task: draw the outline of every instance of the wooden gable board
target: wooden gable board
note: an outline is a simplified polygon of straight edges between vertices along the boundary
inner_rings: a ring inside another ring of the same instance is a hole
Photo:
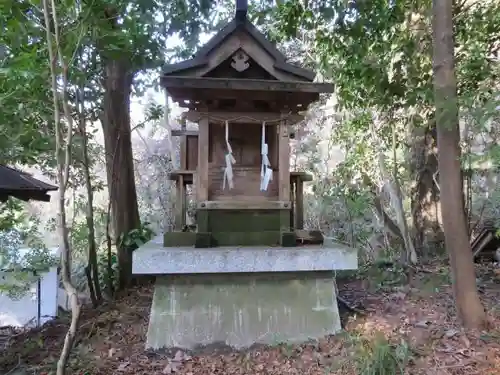
[[[262,66],[266,71],[277,79],[283,81],[301,81],[312,82],[316,74],[309,70],[287,63],[284,55],[270,42],[265,37],[256,27],[247,20],[239,20],[235,19],[227,25],[197,52],[192,59],[179,63],[166,66],[163,70],[163,76],[180,75],[202,77],[215,68],[224,61],[231,57],[235,52],[241,49],[251,58]]]
[[[274,78],[281,81],[295,81],[299,78],[303,78],[283,71],[275,67],[275,57],[271,55],[248,34],[242,30],[238,30],[229,36],[220,44],[214,49],[210,51],[206,57],[207,61],[207,65],[199,70],[199,76],[205,76],[216,68],[225,61],[229,59],[241,50],[249,57]]]

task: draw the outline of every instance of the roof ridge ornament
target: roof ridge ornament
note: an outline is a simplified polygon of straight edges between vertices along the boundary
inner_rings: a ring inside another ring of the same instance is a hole
[[[248,62],[249,58],[249,56],[244,52],[240,50],[232,56],[232,60],[231,65],[232,68],[239,72],[243,72],[244,71],[250,67],[250,63]]]
[[[248,0],[236,0],[236,6],[235,19],[238,21],[245,21],[247,18],[248,4]]]

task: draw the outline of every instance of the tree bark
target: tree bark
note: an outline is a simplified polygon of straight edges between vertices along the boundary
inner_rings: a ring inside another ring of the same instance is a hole
[[[438,149],[438,161],[439,167],[443,226],[446,246],[450,259],[457,312],[459,317],[466,328],[480,328],[486,325],[486,315],[478,294],[472,253],[466,224],[460,158],[460,137],[456,81],[454,63],[453,12],[453,0],[433,0],[433,16],[432,20],[433,36],[433,63]]]
[[[133,164],[130,117],[130,99],[133,76],[129,63],[126,59],[110,58],[105,60],[104,95],[104,110],[102,122],[105,143],[106,163],[109,197],[111,203],[112,225],[116,241],[119,273],[118,280],[118,289],[123,289],[130,285],[132,277],[132,252],[135,248],[121,244],[119,239],[131,231],[140,227],[140,222]]]
[[[418,253],[424,255],[430,255],[432,251],[442,245],[443,239],[442,224],[440,215],[441,207],[439,188],[436,184],[436,175],[438,170],[437,149],[437,141],[435,131],[435,122],[424,127],[416,127],[410,131],[412,139],[411,146],[410,172],[415,182],[411,192],[411,207],[415,247]]]

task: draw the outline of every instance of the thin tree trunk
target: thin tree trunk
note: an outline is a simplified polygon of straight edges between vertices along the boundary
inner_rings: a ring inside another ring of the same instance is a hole
[[[69,233],[66,221],[65,194],[69,178],[69,171],[71,159],[71,152],[73,128],[73,123],[68,103],[67,89],[68,85],[68,66],[62,53],[59,38],[59,31],[55,0],[51,0],[50,6],[47,0],[43,0],[43,10],[45,21],[47,44],[49,54],[55,128],[56,146],[55,152],[57,163],[57,170],[59,189],[58,223],[61,239],[61,274],[63,286],[70,300],[71,312],[71,323],[66,335],[60,357],[57,363],[56,375],[65,375],[68,359],[76,337],[81,308],[77,292],[71,281],[71,270]],[[57,82],[57,60],[62,68],[62,104],[67,126],[65,140],[63,136],[62,122],[60,117],[59,98]],[[51,24],[53,20],[54,42],[57,54],[54,53],[53,39]]]
[[[486,322],[486,315],[478,294],[473,259],[466,222],[460,160],[460,137],[456,81],[454,63],[453,14],[453,0],[433,0],[433,17],[432,21],[433,35],[433,62],[435,95],[439,166],[443,224],[446,246],[450,259],[457,312],[459,317],[466,328],[482,328]]]
[[[391,206],[395,212],[395,221],[401,233],[405,249],[405,261],[415,265],[418,261],[418,259],[410,233],[403,205],[403,200],[402,193],[397,176],[393,176],[385,169],[385,156],[380,151],[378,154],[378,165],[382,181],[381,191],[386,191],[389,196],[389,201]],[[372,125],[372,129],[373,139],[376,140],[377,136],[375,129],[375,123],[379,121],[375,115]]]
[[[79,121],[78,125],[83,141],[83,159],[82,163],[87,193],[86,221],[88,229],[88,263],[86,269],[86,273],[88,280],[88,284],[91,294],[92,302],[95,308],[102,300],[102,295],[99,283],[99,275],[97,255],[97,248],[95,230],[93,200],[93,188],[90,173],[90,161],[88,149],[88,143],[86,129],[86,124],[84,102],[84,91],[82,87],[79,94]]]

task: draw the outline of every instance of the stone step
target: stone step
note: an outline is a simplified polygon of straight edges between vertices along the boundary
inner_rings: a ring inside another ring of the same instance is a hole
[[[229,273],[292,272],[347,270],[356,269],[358,265],[357,256],[357,250],[340,244],[332,244],[330,248],[323,245],[300,246],[289,248],[270,246],[239,246],[216,247],[211,249],[203,249],[190,247],[164,247],[161,235],[137,249],[133,253],[133,274],[140,275],[182,274],[201,273]]]

